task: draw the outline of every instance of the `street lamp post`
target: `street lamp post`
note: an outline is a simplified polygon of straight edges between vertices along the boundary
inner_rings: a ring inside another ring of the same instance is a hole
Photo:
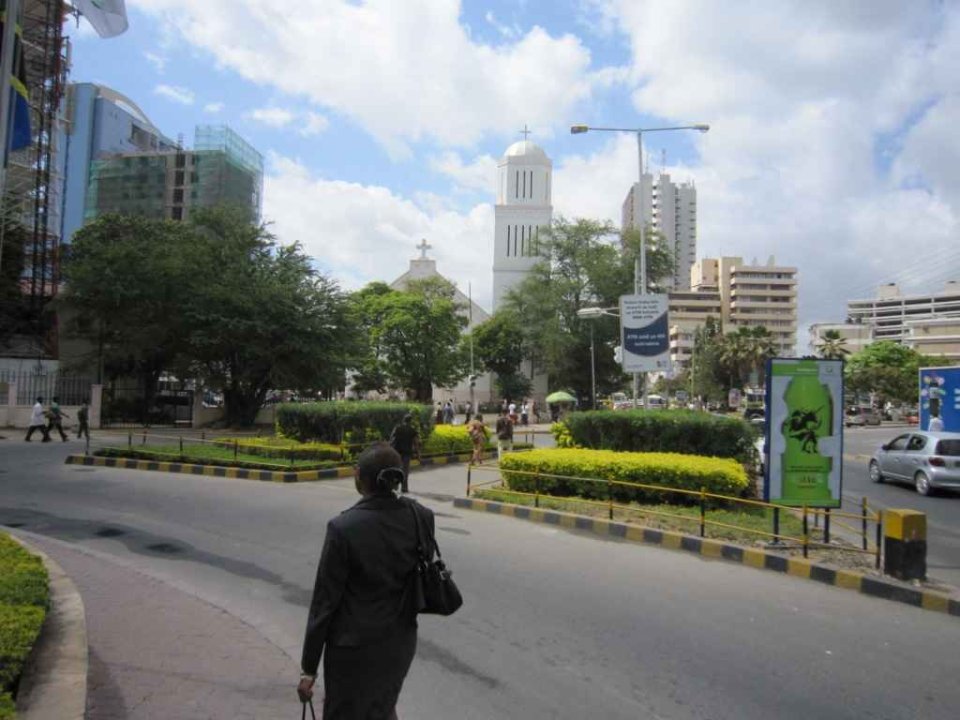
[[[577,310],[577,316],[582,319],[589,320],[595,320],[605,316],[619,317],[618,313],[613,312],[614,308],[589,307],[585,307]],[[592,409],[597,409],[596,377],[595,356],[595,347],[594,326],[592,321],[590,325],[591,335],[591,375]]]
[[[571,125],[571,134],[582,134],[591,131],[614,132],[628,132],[636,135],[638,150],[638,165],[639,219],[640,245],[639,252],[634,264],[634,295],[647,295],[647,274],[645,228],[645,204],[642,137],[644,132],[657,132],[687,130],[695,130],[703,133],[709,130],[709,124],[699,123],[690,125],[648,128],[619,128],[595,127],[582,124]],[[637,404],[639,373],[633,373],[633,404],[636,409]],[[643,400],[645,409],[647,406],[647,386],[644,380]]]

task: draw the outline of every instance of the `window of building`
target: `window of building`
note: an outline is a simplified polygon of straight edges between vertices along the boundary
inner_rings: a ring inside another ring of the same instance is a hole
[[[519,169],[515,173],[515,197],[519,197],[520,186]]]
[[[184,171],[178,170],[175,174],[175,186],[182,186],[184,183]]]
[[[506,229],[507,234],[506,237],[506,254],[508,257],[511,256],[511,226],[508,225]]]
[[[183,219],[183,207],[173,207],[172,210],[171,216],[173,220],[179,221]]]
[[[183,204],[184,192],[182,188],[176,188],[173,193],[173,202],[176,204]]]

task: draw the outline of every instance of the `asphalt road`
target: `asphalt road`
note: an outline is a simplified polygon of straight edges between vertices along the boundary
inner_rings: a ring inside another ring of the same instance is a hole
[[[943,492],[927,497],[918,495],[911,484],[888,482],[877,484],[870,481],[867,460],[847,460],[844,464],[844,510],[857,512],[862,496],[868,497],[871,506],[882,508],[907,508],[921,511],[927,514],[928,536],[928,575],[960,588],[960,493]],[[867,428],[852,428],[845,431],[845,455],[871,455],[880,445],[909,430],[902,426],[882,426]]]
[[[619,718],[744,720],[778,718],[955,718],[960,702],[956,657],[960,627],[957,619],[800,580],[695,556],[593,537],[498,516],[454,510],[447,497],[463,490],[464,468],[451,466],[416,474],[410,484],[437,513],[438,538],[467,600],[454,618],[423,618],[418,655],[401,699],[402,718]],[[308,599],[326,520],[356,500],[350,481],[289,485],[62,465],[64,445],[0,441],[0,522],[104,553],[198,596],[247,622],[293,657],[298,658]]]

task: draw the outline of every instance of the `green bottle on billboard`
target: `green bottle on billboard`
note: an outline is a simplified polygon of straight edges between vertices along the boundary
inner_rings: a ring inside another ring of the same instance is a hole
[[[781,428],[785,443],[785,451],[781,454],[782,468],[782,501],[792,504],[818,504],[832,499],[829,482],[833,464],[832,458],[821,454],[819,450],[819,441],[832,435],[834,409],[829,388],[821,383],[814,366],[814,374],[799,373],[792,378],[784,393],[787,414]]]

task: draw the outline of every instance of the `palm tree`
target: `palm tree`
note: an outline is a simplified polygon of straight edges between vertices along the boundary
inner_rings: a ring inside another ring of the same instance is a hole
[[[741,386],[744,373],[744,367],[748,358],[748,350],[744,333],[739,328],[738,331],[724,336],[721,341],[719,358],[727,373],[730,388]]]
[[[767,328],[758,326],[746,329],[746,353],[749,366],[751,371],[756,370],[760,386],[764,383],[767,360],[776,356],[777,352],[777,347],[774,337]]]
[[[821,337],[821,341],[815,346],[820,357],[824,359],[843,359],[850,354],[850,350],[845,347],[846,341],[838,330],[826,330]]]

